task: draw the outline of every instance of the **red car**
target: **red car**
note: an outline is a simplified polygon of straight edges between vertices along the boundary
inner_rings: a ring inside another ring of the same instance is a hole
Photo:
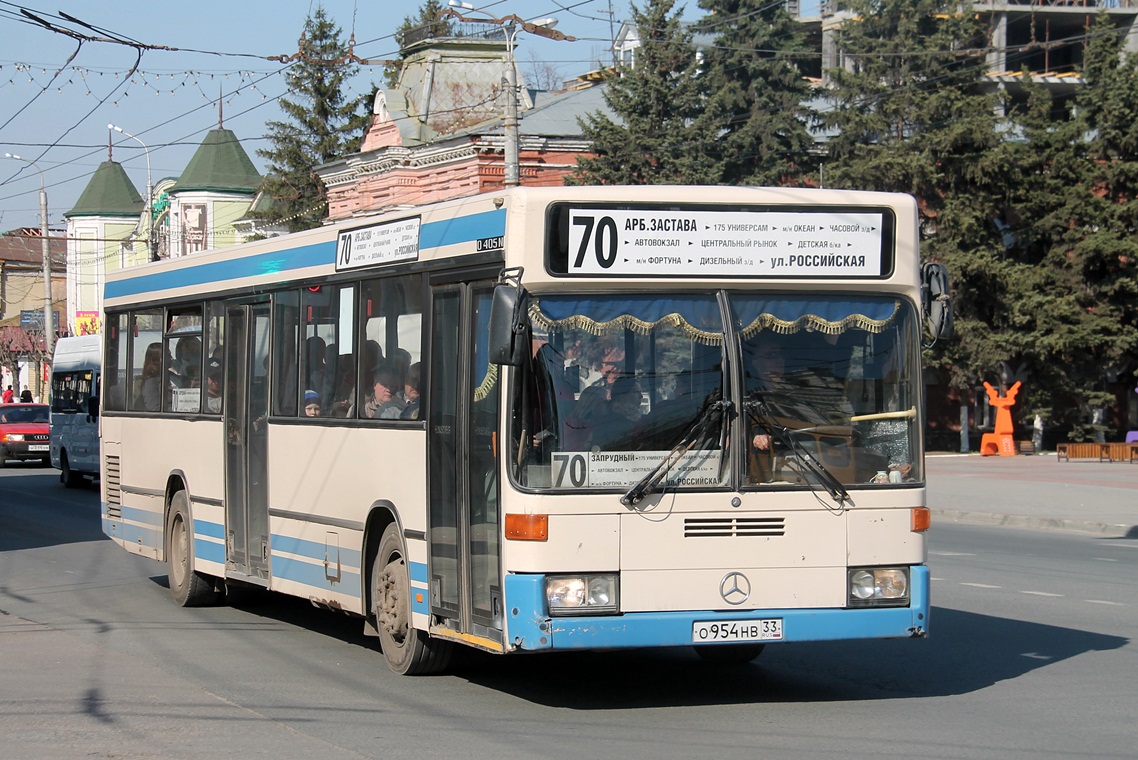
[[[17,404],[0,404],[0,467],[4,466],[7,460],[14,459],[23,460],[38,459],[45,465],[50,465],[50,410],[47,404]]]

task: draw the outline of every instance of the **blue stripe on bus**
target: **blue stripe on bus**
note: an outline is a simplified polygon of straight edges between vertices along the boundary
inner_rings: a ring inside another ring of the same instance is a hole
[[[410,579],[413,582],[428,583],[429,579],[428,568],[427,564],[413,561],[408,563],[409,567]]]
[[[110,299],[222,282],[268,274],[281,274],[300,269],[335,264],[337,244],[334,240],[319,243],[197,265],[159,273],[143,273],[133,278],[106,283],[104,297]],[[505,208],[423,224],[420,230],[420,249],[435,248],[504,235],[506,214]]]
[[[277,534],[272,534],[271,539],[271,547],[274,552],[283,552],[323,562],[328,554],[329,550],[324,543],[290,537]],[[354,567],[360,567],[361,553],[357,550],[339,547],[340,560],[342,564]],[[336,547],[331,547],[330,551],[336,551]]]
[[[200,536],[223,540],[225,539],[225,532],[224,525],[221,524],[203,520],[199,518],[194,518],[193,523],[195,536]]]
[[[429,596],[427,589],[412,586],[412,612],[426,615],[430,614]]]
[[[273,579],[293,582],[312,587],[358,597],[361,591],[359,573],[342,571],[340,582],[334,583],[328,579],[323,565],[316,565],[275,554],[271,557],[271,569]]]
[[[713,611],[641,613],[607,616],[549,618],[545,610],[544,575],[508,574],[505,580],[505,603],[509,611],[509,638],[525,650],[619,648],[626,647],[691,646],[693,622],[710,620],[747,621],[774,618],[783,619],[783,641],[790,642],[912,637],[917,630],[927,635],[929,628],[929,574],[926,566],[912,566],[910,579],[911,605],[904,608],[838,609],[780,609],[727,612]]]
[[[327,241],[322,243],[281,250],[240,258],[227,259],[158,273],[146,274],[115,282],[108,282],[105,287],[105,298],[109,299],[205,284],[222,282],[247,277],[282,273],[287,271],[335,263],[336,241]]]
[[[423,224],[420,231],[420,249],[440,247],[478,240],[484,238],[504,235],[506,213],[505,208]]]
[[[156,549],[161,548],[163,541],[163,531],[156,527],[146,526],[141,526],[123,521],[120,525],[120,537],[126,542],[138,546]]]
[[[196,559],[202,560],[224,565],[226,561],[226,548],[224,543],[203,540],[195,537],[194,544],[194,555]]]
[[[127,522],[140,523],[153,526],[161,526],[163,522],[163,515],[161,511],[156,511],[148,509],[144,509],[123,505],[120,513],[122,521]]]

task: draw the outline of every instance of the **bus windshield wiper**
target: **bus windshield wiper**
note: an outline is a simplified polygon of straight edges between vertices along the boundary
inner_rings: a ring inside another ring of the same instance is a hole
[[[732,403],[728,400],[723,400],[720,389],[715,389],[707,397],[688,425],[688,429],[677,444],[667,453],[660,463],[627,491],[620,499],[621,504],[630,508],[634,507],[655,490],[673,466],[699,443],[705,440],[708,432],[718,423],[720,427],[720,452],[724,451],[726,424],[732,413]]]
[[[744,402],[744,408],[751,419],[772,435],[786,448],[796,453],[803,464],[818,480],[818,485],[821,485],[840,506],[850,501],[850,496],[840,481],[793,435],[794,431],[786,426],[777,423],[767,407],[760,392],[756,391],[749,400]]]

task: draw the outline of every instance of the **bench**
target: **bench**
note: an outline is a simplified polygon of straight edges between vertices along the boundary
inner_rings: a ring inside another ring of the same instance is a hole
[[[1138,443],[1076,443],[1064,442],[1056,445],[1057,461],[1077,459],[1092,459],[1096,458],[1101,462],[1110,462],[1119,461],[1133,463],[1138,461]]]

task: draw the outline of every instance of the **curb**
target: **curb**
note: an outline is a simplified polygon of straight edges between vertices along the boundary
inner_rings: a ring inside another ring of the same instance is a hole
[[[1114,538],[1123,538],[1138,539],[1138,525],[1115,524],[1059,518],[1030,517],[1018,515],[1006,515],[930,508],[931,513],[937,518],[950,522],[978,525],[990,525],[1041,530],[1056,530]],[[932,523],[935,528],[936,521]]]

